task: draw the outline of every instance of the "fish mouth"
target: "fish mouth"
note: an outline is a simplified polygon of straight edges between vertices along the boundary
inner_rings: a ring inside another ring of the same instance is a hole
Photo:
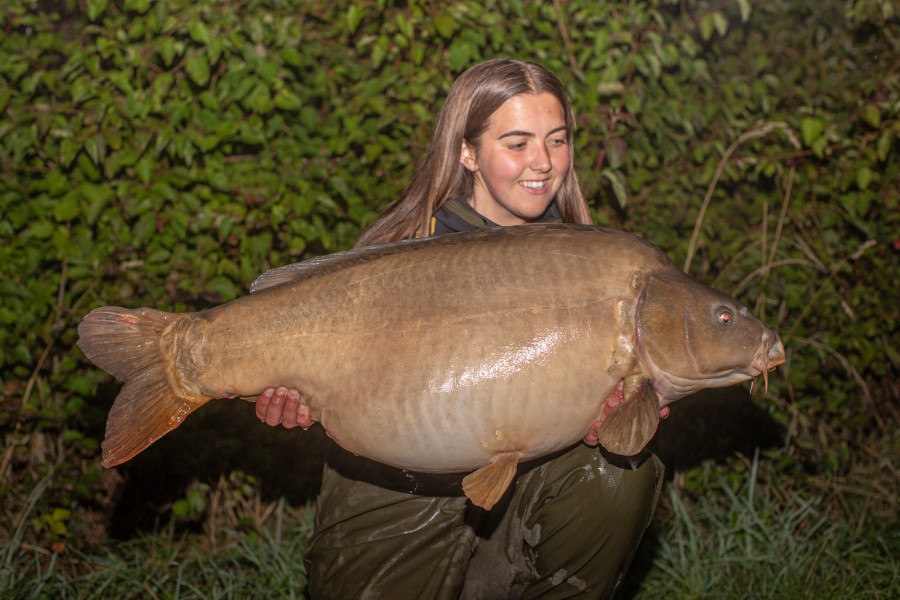
[[[751,363],[751,368],[757,371],[757,375],[762,374],[764,378],[764,388],[766,392],[768,388],[768,373],[780,365],[786,363],[786,356],[784,347],[780,338],[776,333],[773,343],[768,345],[764,344]]]

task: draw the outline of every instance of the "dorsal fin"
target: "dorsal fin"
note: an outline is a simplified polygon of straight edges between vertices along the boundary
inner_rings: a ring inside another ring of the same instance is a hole
[[[250,292],[252,293],[288,282],[296,282],[333,272],[385,256],[405,251],[410,246],[427,240],[403,240],[398,242],[387,243],[352,249],[322,256],[272,269],[261,275],[251,283]]]
[[[272,269],[263,274],[253,281],[250,287],[251,293],[276,286],[284,283],[301,281],[350,267],[389,255],[415,250],[433,245],[448,246],[464,243],[474,240],[495,241],[511,236],[527,235],[536,231],[597,231],[623,234],[614,230],[586,225],[561,224],[531,224],[493,229],[481,229],[476,231],[455,233],[435,237],[411,239],[374,245],[326,255]]]

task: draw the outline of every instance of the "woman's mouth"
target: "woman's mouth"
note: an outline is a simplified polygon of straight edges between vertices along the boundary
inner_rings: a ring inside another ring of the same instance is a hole
[[[549,180],[545,180],[541,181],[520,181],[519,185],[528,189],[540,192],[545,190],[549,184]]]

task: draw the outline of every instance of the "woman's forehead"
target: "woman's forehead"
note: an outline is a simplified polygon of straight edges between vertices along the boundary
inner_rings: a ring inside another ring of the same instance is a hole
[[[519,94],[508,99],[492,114],[489,123],[489,128],[507,129],[529,131],[538,133],[532,129],[537,128],[544,130],[556,130],[567,125],[564,110],[560,102],[553,94],[546,92],[540,93],[527,93]]]

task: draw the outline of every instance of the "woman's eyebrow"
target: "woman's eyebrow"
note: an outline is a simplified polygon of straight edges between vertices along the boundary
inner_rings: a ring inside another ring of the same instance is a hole
[[[521,136],[535,138],[536,134],[532,132],[521,130],[515,130],[504,133],[497,139],[501,139],[509,137]],[[560,131],[564,131],[568,128],[564,125],[562,125],[556,128],[555,128],[548,133],[549,136]]]

